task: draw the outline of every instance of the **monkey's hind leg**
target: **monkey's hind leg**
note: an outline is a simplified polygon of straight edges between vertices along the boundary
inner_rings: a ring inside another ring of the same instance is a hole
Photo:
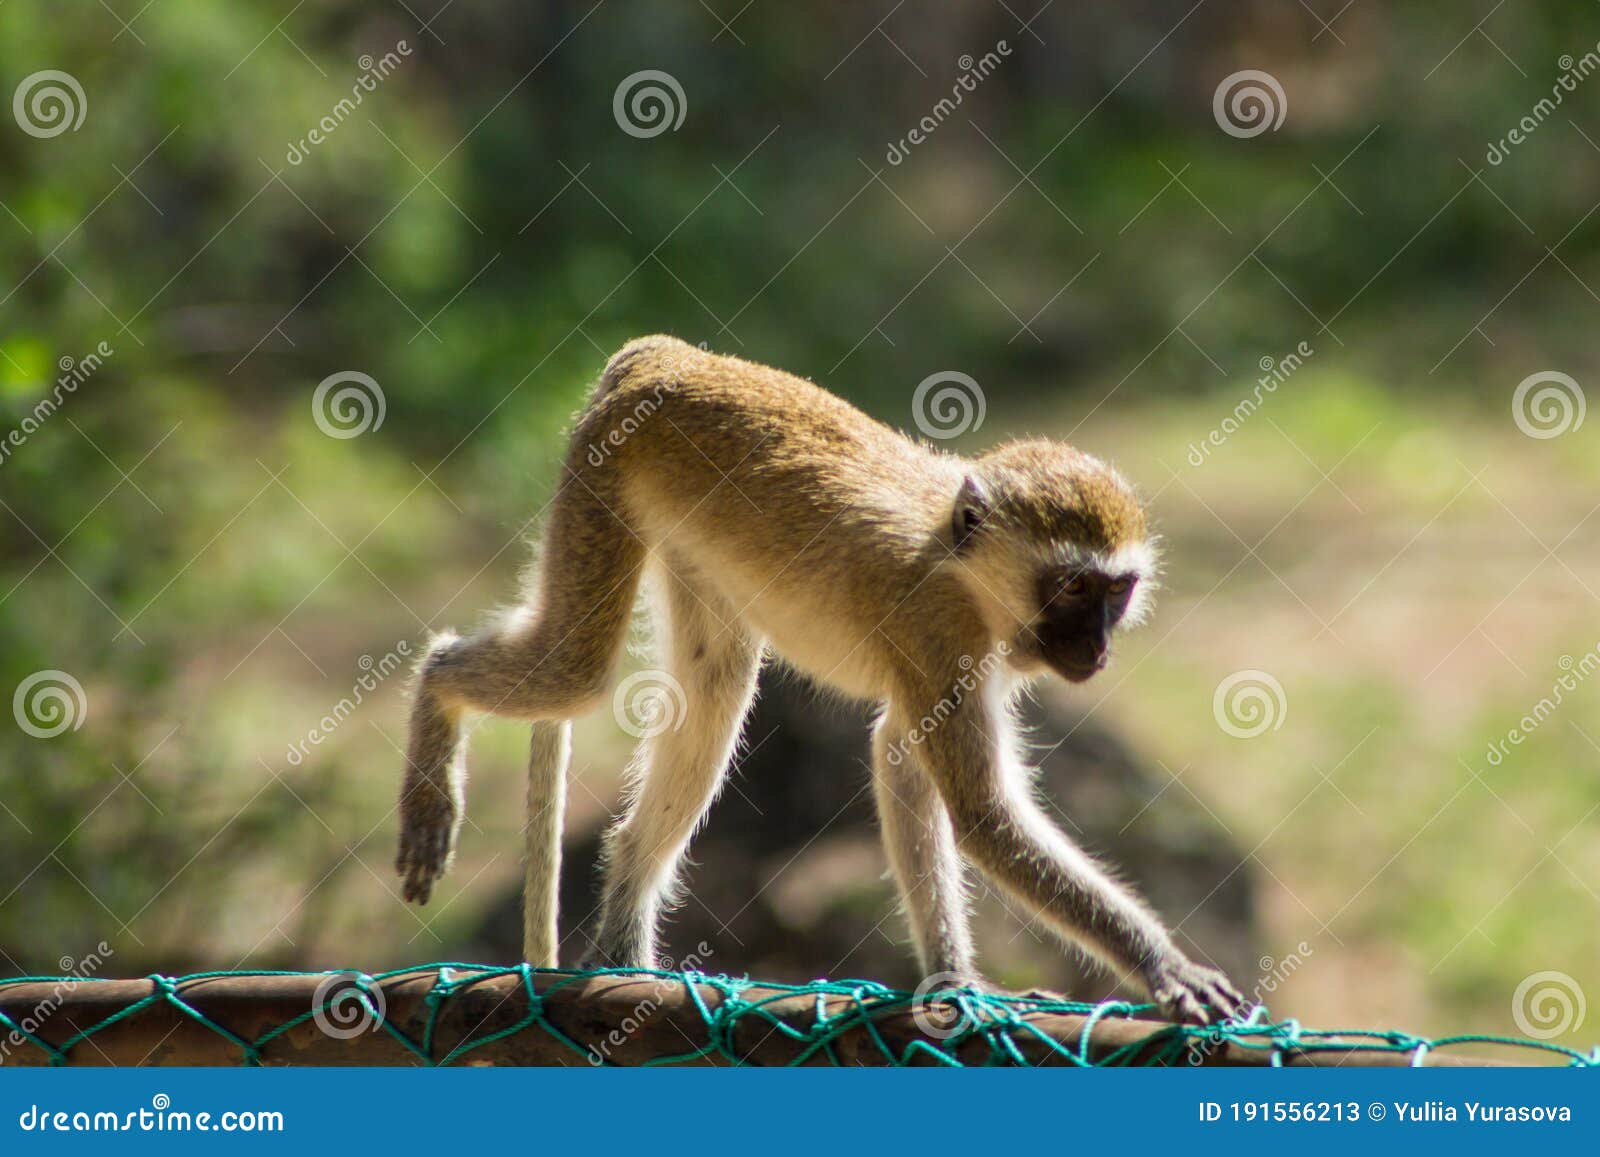
[[[403,898],[424,904],[451,861],[463,810],[465,769],[460,730],[463,712],[473,710],[532,720],[567,720],[583,712],[603,697],[626,636],[645,550],[636,534],[614,512],[622,506],[615,493],[603,497],[605,477],[575,478],[569,468],[553,505],[544,540],[543,563],[534,605],[467,639],[448,634],[436,639],[421,665],[410,722],[408,764],[400,802],[401,832],[396,869],[403,879]]]
[[[431,895],[432,883],[446,871],[452,858],[464,807],[465,752],[460,737],[460,710],[450,710],[426,685],[425,665],[410,715],[406,770],[399,805],[401,816],[399,849],[395,867],[403,880],[403,899],[425,904]],[[434,643],[434,648],[451,645],[457,637],[450,633]]]
[[[595,942],[599,963],[620,967],[656,967],[656,925],[663,905],[670,903],[679,866],[691,837],[717,795],[735,751],[742,721],[754,696],[762,649],[761,641],[751,636],[726,606],[706,591],[669,572],[665,575],[669,674],[666,691],[683,699],[656,715],[657,730],[643,738],[630,769],[636,781],[623,819],[608,832],[605,845],[603,899]]]
[[[908,740],[910,726],[891,706],[873,733],[873,782],[883,844],[905,908],[923,977],[938,977],[940,987],[979,982],[969,925],[964,867],[947,809],[931,779],[917,761],[916,749]]]

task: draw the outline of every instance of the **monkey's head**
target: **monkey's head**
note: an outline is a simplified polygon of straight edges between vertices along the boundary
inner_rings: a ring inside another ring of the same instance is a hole
[[[1041,439],[1004,444],[971,463],[953,503],[950,533],[960,564],[956,570],[981,608],[996,637],[1008,643],[1012,665],[1024,673],[1055,672],[1071,682],[1086,681],[1106,665],[1113,630],[1139,622],[1148,611],[1157,560],[1143,507],[1129,484],[1110,466],[1065,444]]]

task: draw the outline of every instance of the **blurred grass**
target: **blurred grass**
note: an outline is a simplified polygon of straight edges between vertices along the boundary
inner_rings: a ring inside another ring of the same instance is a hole
[[[1209,805],[1265,873],[1269,946],[1311,941],[1317,954],[1277,999],[1314,1023],[1336,1023],[1355,1000],[1363,1010],[1444,1031],[1467,1022],[1516,1032],[1507,995],[1523,977],[1560,959],[1587,991],[1599,980],[1600,932],[1587,917],[1600,860],[1592,835],[1600,687],[1587,681],[1497,767],[1487,761],[1488,746],[1550,692],[1563,667],[1600,644],[1591,588],[1600,570],[1600,542],[1591,530],[1547,554],[1591,509],[1600,462],[1559,443],[1526,439],[1500,416],[1468,403],[1449,405],[1305,369],[1196,469],[1182,449],[1231,410],[1239,391],[1165,411],[1153,430],[1145,412],[1109,416],[1090,444],[1109,453],[1150,488],[1173,566],[1160,614],[1144,633],[1130,638],[1106,702],[1129,733]],[[1245,668],[1267,670],[1283,684],[1287,706],[1280,728],[1251,739],[1232,738],[1216,725],[1210,692],[1228,673]]]

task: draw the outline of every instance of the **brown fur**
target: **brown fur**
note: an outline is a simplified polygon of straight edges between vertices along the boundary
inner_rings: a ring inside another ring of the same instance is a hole
[[[482,634],[438,639],[421,668],[413,716],[398,865],[407,898],[425,902],[451,859],[462,809],[460,715],[469,708],[536,720],[565,720],[597,704],[608,691],[642,573],[649,569],[664,585],[669,670],[685,695],[686,726],[644,740],[634,766],[635,788],[627,814],[608,839],[605,902],[597,942],[611,963],[650,965],[657,919],[688,841],[720,787],[766,647],[825,686],[884,705],[873,744],[877,794],[891,866],[904,894],[922,965],[931,974],[975,978],[958,851],[1066,936],[1142,982],[1177,1014],[1193,1020],[1237,1005],[1238,995],[1217,972],[1189,962],[1149,910],[1048,823],[1030,796],[1007,709],[1021,678],[1061,669],[1038,592],[1042,567],[1141,583],[1130,620],[1141,614],[1153,564],[1142,505],[1117,472],[1074,448],[1041,439],[1013,442],[968,461],[904,437],[807,380],[658,335],[633,341],[611,359],[575,429],[545,534],[541,571],[524,612]],[[527,958],[555,964],[553,881],[559,852],[534,853],[559,832],[559,802],[537,797],[559,789],[566,763],[564,735],[536,737],[531,765]],[[971,500],[973,531],[962,531],[960,503]]]

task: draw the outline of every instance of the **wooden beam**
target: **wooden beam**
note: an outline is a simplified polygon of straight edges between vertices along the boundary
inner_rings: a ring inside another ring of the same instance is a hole
[[[453,1058],[450,1063],[510,1065],[635,1065],[696,1052],[709,1044],[706,1020],[682,981],[648,976],[594,976],[575,981],[562,973],[535,972],[532,980],[548,1024],[572,1042],[571,1046],[537,1023]],[[322,974],[282,976],[229,976],[179,981],[175,993],[205,1019],[252,1043],[295,1018],[307,1018],[259,1047],[261,1064],[416,1066],[425,1062],[382,1027],[350,1036],[330,1035],[310,1016]],[[244,1058],[241,1046],[162,999],[72,1045],[69,1063],[88,1066],[238,1065]],[[157,988],[151,980],[0,984],[0,1011],[20,1025],[36,1019],[35,1035],[55,1046],[149,997]],[[528,1016],[529,1004],[521,976],[509,973],[464,985],[440,1003],[429,1056],[441,1062],[460,1046],[511,1029]],[[797,1031],[793,1037],[759,1016],[735,1017],[726,1048],[744,1064],[775,1066],[793,1063],[811,1046],[806,1031],[818,1021],[819,996],[754,986],[740,992],[745,1002],[775,998],[766,1011]],[[898,1060],[918,1040],[943,1048],[965,1063],[982,1064],[990,1058],[990,1044],[980,1036],[958,1046],[928,1038],[910,1011],[902,1008],[866,1017],[837,1036],[831,1056],[817,1049],[805,1063],[881,1066],[889,1062],[877,1040]],[[1165,1023],[1109,1015],[1092,1024],[1086,1055],[1092,1064],[1122,1052],[1117,1063],[1144,1064],[1168,1052]],[[421,1046],[431,1013],[427,998],[437,979],[437,968],[388,977],[379,985],[387,1024]],[[1404,1066],[1411,1056],[1354,1044],[1326,1051],[1286,1051],[1283,1065]],[[1035,1011],[1024,1017],[1037,1033],[1079,1054],[1088,1017]],[[1225,1042],[1192,1052],[1192,1063],[1225,1066],[1271,1065],[1273,1053]],[[1009,1034],[1020,1056],[1032,1064],[1070,1064],[1033,1031]],[[49,1053],[6,1032],[0,1038],[3,1064],[48,1065]],[[849,995],[823,995],[821,1014],[829,1018],[852,1011]],[[696,992],[714,1016],[725,998],[718,987],[701,983]],[[1428,1065],[1486,1064],[1454,1055],[1429,1054]],[[728,1057],[714,1054],[683,1063],[728,1065]],[[911,1063],[937,1063],[933,1057],[912,1052]]]

